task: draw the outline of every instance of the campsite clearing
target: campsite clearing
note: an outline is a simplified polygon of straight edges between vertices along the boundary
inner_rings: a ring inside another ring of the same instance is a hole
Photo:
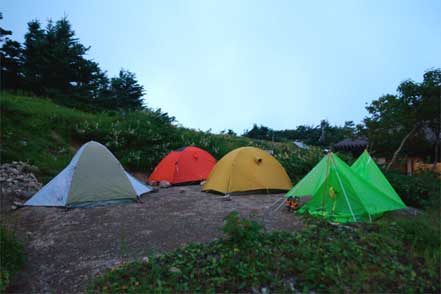
[[[201,187],[197,185],[179,186],[163,189],[156,193],[147,194],[142,198],[142,202],[100,207],[67,209],[63,208],[25,207],[4,215],[5,222],[13,228],[26,245],[27,261],[24,271],[18,274],[10,290],[38,293],[46,292],[73,293],[84,291],[91,278],[108,268],[123,262],[150,255],[169,251],[191,242],[207,242],[222,236],[223,219],[232,211],[238,211],[241,216],[264,223],[267,230],[295,230],[302,227],[301,218],[287,212],[282,208],[271,215],[269,208],[276,200],[281,198],[284,194],[261,195],[256,194],[232,197],[230,201],[224,201],[217,195],[201,192]]]

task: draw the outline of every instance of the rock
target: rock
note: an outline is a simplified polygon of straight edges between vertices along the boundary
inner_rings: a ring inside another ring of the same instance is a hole
[[[226,196],[218,197],[222,200],[227,201],[231,201],[232,200],[230,196],[231,195],[224,195]]]
[[[145,257],[142,258],[143,262],[148,263],[149,262],[149,258],[145,256]]]
[[[18,169],[14,168],[10,168],[9,171],[9,173],[18,174],[19,173]]]
[[[34,191],[25,191],[21,193],[21,196],[26,199],[28,199],[32,197],[35,193]]]
[[[28,199],[41,189],[42,186],[31,171],[39,169],[23,162],[13,161],[14,162],[0,165],[0,183],[1,189],[0,189],[2,200],[2,210],[15,209],[20,206],[23,201]]]
[[[167,181],[160,181],[159,186],[161,188],[167,188],[171,186],[171,184]]]

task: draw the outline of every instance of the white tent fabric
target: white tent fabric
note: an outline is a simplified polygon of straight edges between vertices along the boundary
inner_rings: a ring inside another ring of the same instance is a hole
[[[125,173],[127,176],[134,189],[138,196],[142,196],[141,195],[152,191],[153,189],[149,186],[147,186],[141,183],[134,177],[127,172],[125,170]]]
[[[68,196],[70,188],[71,181],[74,171],[76,165],[86,145],[85,143],[77,152],[67,167],[54,178],[23,205],[36,206],[66,206]]]
[[[104,146],[98,143],[92,141],[85,144],[80,148],[72,159],[68,166],[64,169],[54,178],[48,183],[30,199],[23,204],[27,206],[66,206],[68,202],[69,192],[71,188],[72,179],[74,175],[77,164],[85,148],[90,144],[98,144],[104,148]],[[143,194],[150,192],[153,190],[150,186],[144,185],[124,170],[123,170],[138,198]],[[112,183],[109,183],[109,190],[111,188]],[[120,169],[123,169],[122,165]]]

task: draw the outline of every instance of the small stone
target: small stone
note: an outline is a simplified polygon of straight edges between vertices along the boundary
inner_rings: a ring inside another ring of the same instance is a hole
[[[159,183],[156,181],[150,181],[147,183],[151,186],[158,186]]]
[[[167,181],[160,181],[159,186],[161,188],[167,188],[171,186],[171,184]]]
[[[142,258],[142,261],[146,263],[150,262],[149,261],[149,258],[145,256],[145,257]]]

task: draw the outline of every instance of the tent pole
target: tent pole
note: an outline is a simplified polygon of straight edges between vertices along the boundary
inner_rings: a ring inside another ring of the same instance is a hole
[[[328,153],[328,159],[326,171],[326,176],[324,188],[322,200],[322,214],[323,216],[325,201],[326,192],[327,188],[328,174],[329,167],[330,157],[330,155],[331,153]]]

